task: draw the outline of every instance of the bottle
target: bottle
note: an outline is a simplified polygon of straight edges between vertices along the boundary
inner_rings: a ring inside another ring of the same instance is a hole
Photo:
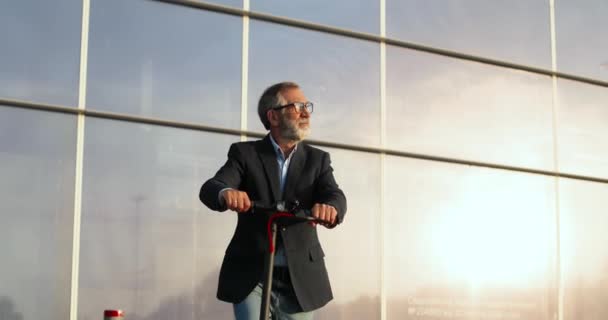
[[[104,310],[104,320],[124,320],[124,312],[121,310]]]

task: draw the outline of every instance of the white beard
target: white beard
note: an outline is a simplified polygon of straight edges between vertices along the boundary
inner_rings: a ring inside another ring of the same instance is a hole
[[[294,121],[290,121],[281,116],[279,124],[280,134],[282,138],[288,140],[288,141],[299,142],[303,140],[308,136],[310,132],[310,128],[309,126],[304,129],[299,127],[299,122]]]

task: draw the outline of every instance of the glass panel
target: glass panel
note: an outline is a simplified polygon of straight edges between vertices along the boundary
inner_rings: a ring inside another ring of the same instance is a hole
[[[268,12],[273,15],[286,16],[297,20],[301,20],[367,33],[378,34],[380,25],[380,1],[358,0],[342,0],[334,1],[312,0],[294,0],[290,1],[278,0],[251,0],[251,10],[256,11]]]
[[[90,39],[87,108],[114,112],[127,113],[171,120],[200,123],[216,126],[236,128],[240,127],[241,75],[241,61],[242,23],[240,18],[170,4],[148,1],[96,0],[91,5],[91,32]]]
[[[335,229],[318,228],[326,257],[326,261],[334,295],[334,299],[330,304],[316,312],[315,319],[380,319],[380,250],[380,186],[380,157],[376,154],[363,153],[329,148],[323,148],[330,152],[336,180],[346,195],[348,204],[347,214],[344,223]]]
[[[0,57],[0,97],[5,98],[71,106],[76,106],[78,101],[78,88],[80,60],[80,46],[82,11],[82,0],[66,0],[48,1],[23,0],[19,1],[0,1],[0,39],[2,46]]]
[[[549,77],[433,55],[390,46],[387,51],[387,144],[389,148],[413,152],[549,170],[553,170],[552,111],[552,85]]]
[[[465,1],[387,0],[386,6],[387,28],[388,37],[397,38],[416,43],[482,56],[550,69],[551,68],[550,13],[548,1],[515,0],[505,1],[469,0]]]
[[[266,88],[273,84],[283,81],[293,81],[298,83],[309,100],[315,103],[315,108],[311,118],[311,139],[319,139],[361,145],[379,145],[380,127],[379,86],[379,46],[375,43],[362,41],[294,28],[278,26],[274,24],[252,21],[251,30],[249,73],[249,107],[248,126],[250,130],[265,131],[257,114],[258,99]]]
[[[555,247],[555,215],[554,180],[548,177],[496,170],[392,157],[386,157],[386,265],[387,319],[508,319],[535,320],[552,319],[556,311],[553,281],[555,273],[553,266]]]
[[[608,178],[608,121],[608,88],[590,85],[572,81],[559,79],[558,84],[558,139],[559,163],[561,171],[570,173]]]
[[[236,225],[236,215],[212,213],[197,200],[201,184],[214,174],[225,161],[229,144],[239,138],[193,131],[95,119],[87,121],[85,149],[79,301],[79,319],[97,319],[104,308],[120,308],[126,310],[129,319],[163,320],[168,319],[228,319],[232,313],[230,305],[218,301],[215,296],[219,269],[225,250]]]
[[[0,251],[2,255],[0,279],[0,319],[69,319],[72,250],[76,130],[75,116],[12,108],[0,106],[0,222]]]
[[[604,319],[608,318],[608,266],[608,235],[605,230],[608,225],[608,216],[605,209],[608,205],[608,185],[596,183],[566,179],[560,179],[560,227],[562,268],[564,283],[564,320],[581,320]]]
[[[608,81],[608,46],[608,42],[604,41],[604,33],[608,28],[608,21],[606,17],[608,13],[608,3],[604,0],[566,0],[566,1],[555,1],[557,66],[560,71],[598,79]]]

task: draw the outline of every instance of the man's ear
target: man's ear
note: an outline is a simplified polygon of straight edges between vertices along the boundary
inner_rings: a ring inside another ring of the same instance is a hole
[[[271,127],[275,127],[279,125],[279,115],[271,109],[269,109],[266,114],[268,120],[271,126]]]

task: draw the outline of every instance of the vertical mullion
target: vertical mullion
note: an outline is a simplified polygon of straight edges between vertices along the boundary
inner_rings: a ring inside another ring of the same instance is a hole
[[[557,309],[557,320],[563,320],[564,314],[564,281],[561,257],[560,211],[560,185],[559,177],[557,174],[554,179],[555,195],[555,258],[555,282],[557,285],[557,293],[556,297]],[[557,78],[554,73],[552,77],[552,125],[553,149],[554,169],[556,173],[560,172],[559,162],[558,125],[558,106],[557,83]],[[556,37],[555,20],[555,0],[549,0],[550,20],[551,52],[551,64],[553,72],[557,72]]]
[[[247,131],[247,116],[248,110],[247,106],[248,100],[248,62],[249,40],[249,16],[244,14],[243,19],[242,47],[242,82],[241,91],[241,124],[240,128],[243,132]],[[243,10],[248,11],[250,6],[249,0],[243,0]],[[241,133],[241,141],[246,141],[247,137],[246,133]]]
[[[71,286],[70,301],[70,320],[76,320],[78,315],[78,301],[79,267],[80,239],[82,200],[82,182],[83,168],[84,146],[84,135],[85,115],[81,112],[77,116],[77,131],[75,173],[74,204],[73,233],[72,248]],[[89,30],[90,0],[82,0],[82,7],[81,42],[79,81],[78,108],[80,111],[85,110],[86,96],[87,64],[88,54],[88,36]]]
[[[385,215],[386,214],[385,205],[386,177],[385,170],[386,153],[382,152],[380,154],[380,234],[380,320],[386,320],[387,316],[386,277],[386,240]],[[386,36],[386,0],[380,0],[380,35],[383,40],[380,43],[380,132],[380,144],[383,151],[386,147],[386,43],[384,39]]]

